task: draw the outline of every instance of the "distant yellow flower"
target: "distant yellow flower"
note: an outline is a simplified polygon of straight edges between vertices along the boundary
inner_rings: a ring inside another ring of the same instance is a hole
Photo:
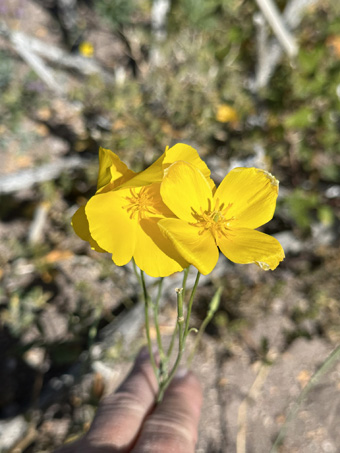
[[[209,185],[206,179],[197,168],[187,162],[179,161],[169,167],[162,182],[160,191],[163,201],[177,217],[159,220],[159,226],[165,236],[170,239],[183,258],[198,269],[203,274],[207,274],[212,271],[218,260],[218,247],[227,258],[236,263],[255,263],[265,270],[275,269],[284,257],[284,252],[280,244],[275,238],[255,230],[255,229],[271,220],[274,212],[278,193],[278,182],[270,173],[254,168],[235,168],[224,179],[215,192]]]
[[[90,42],[84,41],[80,43],[79,48],[79,53],[85,57],[89,58],[93,56],[94,52],[94,50],[93,46]]]
[[[239,118],[237,113],[236,110],[227,104],[223,104],[218,106],[216,116],[216,120],[220,122],[225,123],[230,122],[235,124],[238,122]]]
[[[106,251],[112,254],[113,261],[118,265],[127,264],[133,257],[138,267],[153,277],[167,276],[188,266],[187,261],[181,256],[168,238],[162,234],[158,226],[159,220],[176,217],[161,199],[160,192],[160,184],[167,169],[172,163],[182,158],[191,163],[195,169],[197,167],[210,188],[214,185],[210,177],[210,171],[194,149],[187,145],[178,144],[171,148],[166,150],[158,160],[147,169],[139,173],[134,173],[110,150],[100,149],[100,163],[97,192],[88,202],[85,207],[80,207],[73,217],[72,224],[75,232],[83,239],[89,242],[96,251]]]

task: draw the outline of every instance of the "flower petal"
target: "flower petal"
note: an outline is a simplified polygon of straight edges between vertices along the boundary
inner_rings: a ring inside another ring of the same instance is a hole
[[[137,220],[131,219],[125,207],[127,203],[126,197],[129,196],[130,190],[121,190],[119,191],[97,194],[90,199],[85,208],[85,212],[89,223],[90,234],[99,245],[101,247],[111,253],[113,261],[120,266],[128,263],[132,257],[135,249]]]
[[[244,168],[240,167],[232,170],[228,174],[217,189],[214,198],[218,199],[226,205],[231,205],[228,211],[228,216],[235,218],[232,224],[233,228],[250,228],[255,229],[271,220],[274,213],[278,191],[278,182],[269,172],[255,168]]]
[[[150,200],[150,204],[155,212],[155,214],[149,213],[149,217],[156,217],[158,221],[160,217],[175,217],[171,210],[166,206],[161,197],[160,190],[161,183],[157,183],[152,183],[152,184],[142,188],[140,191],[144,193]],[[137,193],[138,190],[139,189],[135,189]]]
[[[188,145],[181,143],[179,143],[166,150],[163,162],[163,171],[167,168],[173,163],[177,161],[184,161],[191,164],[198,169],[199,169],[204,176],[208,181],[211,188],[213,189],[215,186],[214,182],[211,180],[210,175],[211,174],[210,170],[204,161],[200,157],[198,153],[195,149]]]
[[[191,164],[200,170],[209,183],[212,190],[215,190],[215,185],[210,176],[210,171],[206,164],[199,156],[196,150],[188,145],[180,143],[170,148],[168,146],[164,153],[149,167],[143,171],[137,174],[122,185],[122,187],[135,187],[147,185],[153,182],[161,182],[163,178],[165,170],[172,164],[177,161],[185,161]]]
[[[265,270],[274,270],[284,258],[284,252],[280,243],[273,237],[258,231],[244,228],[240,229],[231,230],[229,235],[220,237],[217,242],[220,249],[225,256],[231,261],[242,264],[255,263]]]
[[[169,238],[180,254],[187,262],[195,266],[201,273],[205,275],[211,272],[215,266],[218,260],[219,254],[215,241],[212,235],[207,231],[200,235],[197,227],[190,225],[186,222],[179,219],[163,219],[158,222],[158,225],[165,236]]]
[[[110,184],[110,189],[116,187],[131,178],[136,174],[125,165],[115,153],[108,149],[100,147],[99,152],[99,169],[97,185],[97,190],[99,190]]]
[[[162,164],[165,154],[163,153],[151,166],[140,172],[135,174],[135,176],[127,181],[128,182],[123,183],[121,187],[128,188],[139,187],[143,186],[148,185],[154,182],[160,182],[163,177],[163,169]]]
[[[137,229],[137,235],[136,248],[134,256],[135,261],[138,267],[144,271],[149,275],[153,277],[164,277],[183,270],[183,268],[190,266],[179,254],[170,240],[163,235],[158,227],[156,219],[142,219]]]
[[[89,224],[85,212],[85,206],[81,206],[75,213],[72,218],[71,223],[75,232],[81,239],[90,243],[91,248],[98,252],[105,252],[90,235]]]
[[[212,192],[208,182],[201,172],[191,164],[182,161],[178,161],[173,164],[166,170],[166,174],[162,182],[160,191],[163,201],[176,216],[188,222],[196,222],[195,213],[201,213],[201,210],[208,210],[211,205],[212,199]]]

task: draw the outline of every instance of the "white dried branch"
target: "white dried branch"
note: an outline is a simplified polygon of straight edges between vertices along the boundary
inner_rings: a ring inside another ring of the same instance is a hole
[[[277,39],[286,52],[291,59],[296,56],[298,52],[298,47],[294,37],[287,28],[284,22],[276,5],[273,0],[256,0],[257,3],[264,16],[271,27]]]
[[[159,44],[165,40],[167,36],[166,26],[168,13],[170,9],[170,0],[153,0],[152,4],[151,13],[151,26],[154,38],[154,42],[152,44],[150,54],[150,60],[151,66],[159,66],[162,62],[161,53],[160,49]]]
[[[32,53],[36,54],[59,67],[74,70],[84,75],[99,74],[108,82],[114,82],[114,76],[109,72],[104,69],[93,59],[86,58],[80,55],[74,55],[67,52],[58,47],[51,44],[48,44],[38,39],[21,32],[9,29],[2,21],[0,24],[0,34],[13,43],[14,41],[24,42],[26,47]]]
[[[267,39],[266,24],[261,13],[257,13],[254,17],[254,21],[257,28],[257,43],[258,53],[257,66],[254,79],[250,81],[249,85],[252,91],[256,92],[267,85],[282,57],[282,47],[276,37],[269,40]],[[282,18],[287,27],[291,32],[299,26],[307,8],[312,6],[320,0],[290,0],[286,6],[282,14]]]
[[[15,50],[20,56],[32,69],[45,84],[53,91],[59,96],[65,94],[63,89],[56,79],[55,75],[51,69],[47,67],[43,60],[37,55],[32,50],[29,45],[26,38],[19,33],[15,32],[11,32],[5,24],[1,23],[0,30],[0,34],[5,37],[10,41],[12,45]]]
[[[156,40],[164,40],[166,37],[166,29],[167,15],[170,9],[170,0],[153,0],[152,4],[151,13],[151,24],[152,30],[155,36]]]
[[[35,184],[53,180],[57,178],[66,170],[84,167],[86,165],[86,161],[77,156],[69,158],[61,159],[55,162],[43,165],[39,167],[32,168],[0,177],[0,194],[8,194],[23,190],[31,189]]]

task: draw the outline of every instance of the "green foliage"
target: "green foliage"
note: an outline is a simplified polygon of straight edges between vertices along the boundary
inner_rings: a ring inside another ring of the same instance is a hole
[[[307,106],[304,106],[297,110],[298,111],[293,112],[286,117],[284,121],[284,126],[289,129],[300,129],[305,128],[312,125],[315,120],[313,113],[313,109]]]
[[[317,194],[304,191],[300,189],[296,189],[286,200],[289,210],[292,219],[301,230],[304,234],[309,231],[313,220],[313,213],[319,205],[319,198]]]
[[[1,312],[1,322],[7,325],[11,332],[15,337],[19,337],[28,329],[35,324],[36,318],[36,313],[42,309],[51,296],[48,292],[44,292],[42,288],[38,286],[36,286],[26,293],[16,292],[11,295],[7,308]]]
[[[13,64],[10,57],[3,51],[0,51],[0,89],[2,90],[6,89],[12,79],[13,75]]]
[[[221,11],[221,0],[183,0],[175,3],[175,7],[172,12],[176,15],[177,14],[179,19],[186,18],[190,27],[191,26],[200,29],[209,29],[215,25],[218,19],[217,12]]]
[[[319,194],[315,192],[302,190],[298,188],[293,191],[286,199],[284,203],[288,209],[288,212],[291,219],[299,229],[303,235],[310,233],[311,226],[317,222],[320,222],[324,225],[332,225],[335,219],[333,211],[331,207],[323,202]]]
[[[134,0],[99,0],[95,2],[95,7],[98,13],[107,21],[108,21],[113,28],[114,29],[120,28],[122,25],[130,23],[132,13],[135,11],[136,3]]]

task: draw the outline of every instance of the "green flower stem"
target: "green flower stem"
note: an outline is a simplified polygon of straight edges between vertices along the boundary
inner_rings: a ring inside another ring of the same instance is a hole
[[[163,398],[165,391],[170,383],[176,372],[181,360],[184,349],[184,340],[183,329],[184,325],[183,304],[183,289],[176,289],[177,295],[177,311],[178,317],[177,315],[178,338],[178,352],[177,357],[172,369],[167,378],[160,386],[157,402],[161,402]]]
[[[157,343],[160,356],[160,360],[164,365],[167,360],[167,358],[164,352],[162,342],[159,324],[158,313],[159,315],[159,305],[160,299],[162,292],[163,278],[161,278],[158,283],[158,291],[157,295],[156,302],[152,304],[153,311],[154,315],[154,320],[156,332],[157,339]]]
[[[152,367],[157,378],[159,381],[159,377],[158,368],[155,361],[152,349],[152,345],[150,333],[149,312],[149,308],[150,300],[145,283],[144,272],[143,273],[142,269],[140,273],[142,286],[143,288],[144,304],[145,324],[147,340],[148,348]]]
[[[173,331],[169,347],[167,353],[167,355],[168,359],[169,359],[172,353],[173,347],[174,347],[175,339],[177,335],[178,328],[178,324],[176,320],[176,324]]]
[[[132,258],[133,268],[135,275],[140,285],[142,285],[141,277],[140,276],[138,271],[137,266],[135,262],[134,258]]]
[[[172,379],[176,372],[181,360],[184,350],[185,346],[186,338],[190,331],[189,328],[190,317],[194,298],[199,281],[200,276],[200,272],[198,271],[194,285],[192,289],[187,311],[186,318],[184,318],[183,309],[183,288],[176,290],[177,294],[177,310],[178,314],[177,319],[177,324],[174,333],[178,329],[178,341],[179,341],[177,357],[172,369],[168,377],[161,387],[159,393],[157,402],[158,401],[159,403],[162,399],[165,391]],[[168,351],[168,357],[169,357],[172,350],[173,345],[170,343],[170,353]],[[187,277],[188,276],[184,274],[183,283],[185,285]],[[171,342],[173,343],[174,334]]]
[[[167,353],[167,358],[169,359],[171,355],[176,337],[177,335],[178,324],[176,320],[176,325],[173,331],[169,347]],[[190,266],[188,266],[183,272],[183,276],[182,287],[183,291],[182,292],[182,297],[184,301],[185,296],[186,284]]]
[[[188,305],[185,327],[183,335],[184,337],[184,343],[189,331],[189,327],[190,319],[192,308],[194,298],[201,274],[198,270],[195,282],[193,287]]]
[[[222,292],[223,291],[223,287],[219,287],[215,293],[209,305],[209,309],[206,317],[202,323],[196,337],[194,344],[188,360],[188,367],[190,368],[194,356],[203,334],[207,326],[215,314],[218,309]]]
[[[185,300],[186,284],[189,272],[190,266],[188,266],[188,267],[184,269],[183,274],[182,288],[183,290],[183,300]]]

